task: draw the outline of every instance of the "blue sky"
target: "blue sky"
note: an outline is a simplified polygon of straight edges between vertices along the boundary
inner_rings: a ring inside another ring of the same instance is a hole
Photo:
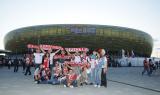
[[[156,50],[156,56],[157,54],[157,48],[160,48],[160,0],[0,0],[0,30],[1,28],[0,37],[1,35],[0,42],[0,49],[3,49],[3,39],[6,33],[7,33],[12,30],[22,27],[35,25],[50,24],[99,24],[108,25],[121,26],[126,27],[133,28],[144,31],[148,33],[153,37],[154,41],[154,53]]]

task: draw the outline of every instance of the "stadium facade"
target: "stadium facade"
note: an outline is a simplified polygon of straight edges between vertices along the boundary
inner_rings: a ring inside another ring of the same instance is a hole
[[[64,47],[86,47],[92,49],[92,50],[100,48],[104,48],[108,50],[111,54],[117,54],[123,49],[126,51],[134,51],[135,55],[139,56],[143,56],[150,57],[150,56],[152,52],[153,45],[153,41],[152,37],[148,34],[142,31],[134,29],[122,27],[115,26],[101,25],[80,24],[55,24],[51,25],[42,25],[26,27],[21,28],[11,31],[5,36],[4,41],[4,45],[6,50],[9,50],[13,52],[20,53],[25,53],[28,51],[27,46],[27,44],[39,44],[58,45]]]

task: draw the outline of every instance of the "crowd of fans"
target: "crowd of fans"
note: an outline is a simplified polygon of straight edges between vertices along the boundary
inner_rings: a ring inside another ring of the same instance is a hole
[[[26,66],[26,70],[25,75],[29,74],[30,76],[31,74],[30,68],[31,66],[33,58],[34,60],[34,64],[35,68],[34,75],[34,79],[35,83],[40,84],[48,84],[59,85],[61,84],[65,86],[63,87],[71,87],[71,88],[80,86],[85,85],[94,85],[94,87],[98,87],[98,88],[102,86],[107,87],[107,78],[106,80],[107,74],[107,69],[108,67],[107,62],[107,58],[105,54],[105,50],[104,49],[100,49],[96,51],[93,51],[93,53],[89,55],[88,55],[87,51],[73,51],[63,50],[59,49],[55,51],[53,49],[45,50],[42,48],[37,48],[35,53],[31,54],[27,54],[25,58]]]

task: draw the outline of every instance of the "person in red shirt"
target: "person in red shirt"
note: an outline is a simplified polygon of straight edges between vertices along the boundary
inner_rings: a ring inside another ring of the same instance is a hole
[[[150,76],[150,74],[149,67],[150,69],[149,64],[146,57],[143,62],[144,66],[144,70],[142,71],[142,75],[147,71],[148,76]]]
[[[43,57],[43,62],[44,68],[49,68],[49,59],[50,61],[49,57],[49,53],[46,53]]]
[[[77,80],[76,82],[77,77],[76,72],[75,74],[74,70],[70,69],[68,74],[66,76],[66,81],[63,83],[65,84],[64,87],[71,87],[69,88],[77,87]]]

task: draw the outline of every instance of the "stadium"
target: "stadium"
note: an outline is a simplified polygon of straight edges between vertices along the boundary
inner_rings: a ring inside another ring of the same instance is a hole
[[[153,45],[153,41],[152,37],[148,34],[142,31],[134,29],[116,26],[100,25],[80,24],[55,24],[51,25],[42,25],[25,27],[21,28],[11,31],[7,34],[6,35],[4,39],[4,45],[6,50],[10,50],[14,53],[24,54],[23,53],[28,53],[27,44],[41,44],[56,45],[64,47],[75,47],[73,48],[80,47],[86,47],[92,50],[100,48],[103,48],[109,51],[110,54],[117,55],[121,53],[119,52],[123,49],[126,51],[131,51],[133,50],[136,56],[143,56],[150,57],[152,52]]]

